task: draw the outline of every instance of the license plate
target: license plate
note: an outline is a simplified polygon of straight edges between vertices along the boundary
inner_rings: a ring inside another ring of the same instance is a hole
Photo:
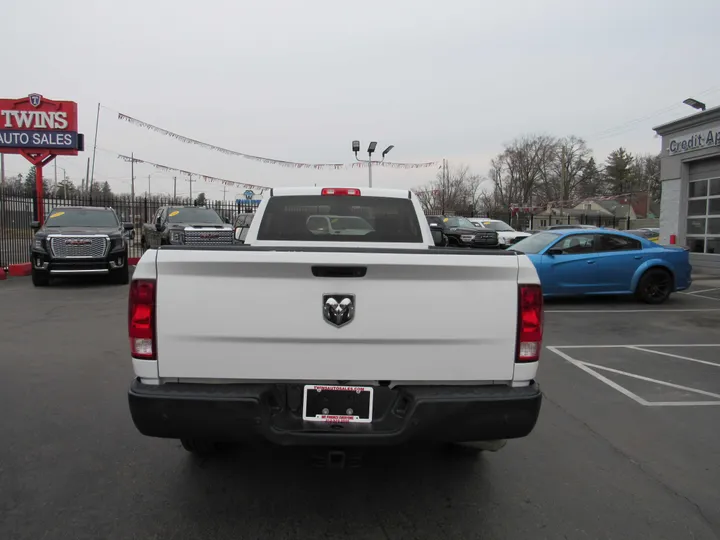
[[[305,385],[304,389],[303,412],[303,420],[308,421],[330,423],[368,423],[372,422],[373,400],[373,387],[365,387],[334,385]]]

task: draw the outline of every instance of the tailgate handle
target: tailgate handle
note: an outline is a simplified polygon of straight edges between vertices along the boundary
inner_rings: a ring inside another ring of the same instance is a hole
[[[312,266],[312,272],[315,277],[334,278],[355,278],[364,277],[367,271],[367,267],[363,266]]]

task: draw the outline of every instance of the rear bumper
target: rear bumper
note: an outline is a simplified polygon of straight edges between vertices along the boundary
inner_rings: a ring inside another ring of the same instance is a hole
[[[514,388],[505,386],[432,386],[376,387],[373,420],[371,424],[327,424],[302,422],[302,386],[295,384],[197,384],[172,383],[156,386],[145,385],[135,379],[129,391],[130,412],[136,428],[146,436],[169,438],[202,438],[231,441],[265,440],[282,445],[392,445],[412,441],[458,442],[518,438],[528,435],[537,423],[542,397],[538,384],[534,383],[527,387]]]

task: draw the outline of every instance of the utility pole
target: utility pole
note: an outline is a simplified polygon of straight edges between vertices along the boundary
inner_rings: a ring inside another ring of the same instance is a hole
[[[190,184],[190,197],[189,197],[192,204],[192,185],[193,181],[192,174],[189,174],[189,180],[188,180]]]
[[[226,196],[227,186],[225,185],[223,185],[223,202],[227,201],[226,200]]]
[[[100,109],[101,105],[99,102],[97,108],[96,121],[95,132],[93,149],[92,158],[92,168],[91,177],[87,179],[88,183],[87,185],[90,191],[91,191],[94,180],[95,157],[97,146],[97,137],[98,133],[99,121]]]
[[[560,215],[563,216],[564,197],[564,193],[567,179],[566,178],[567,172],[566,161],[566,150],[564,144],[562,148],[561,167],[561,179],[560,202]]]
[[[4,191],[5,181],[5,167],[4,154],[0,154],[0,186]]]
[[[54,161],[53,159],[54,165],[54,190],[56,193],[57,185],[57,157]]]
[[[175,175],[173,178],[173,204],[175,204],[176,198],[177,179],[177,178]]]
[[[90,158],[87,159],[86,175],[84,181],[85,185],[87,183],[89,178],[90,172]],[[82,190],[84,186],[82,184],[81,186],[81,190]]]
[[[135,197],[135,185],[134,166],[134,155],[135,154],[131,153],[131,200],[134,201]]]
[[[148,197],[150,196],[151,192],[151,174],[149,174],[148,177]]]

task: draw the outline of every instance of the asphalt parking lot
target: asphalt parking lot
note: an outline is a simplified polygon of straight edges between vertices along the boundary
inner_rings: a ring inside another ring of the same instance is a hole
[[[132,373],[126,346],[126,286],[69,283],[35,290],[26,278],[0,282],[0,539],[205,539],[312,538],[395,539],[426,538],[539,539],[711,539],[720,537],[720,290],[697,283],[688,294],[676,295],[665,305],[654,307],[619,299],[549,302],[546,307],[545,351],[539,379],[546,396],[538,425],[529,438],[510,442],[501,451],[477,457],[447,454],[435,449],[376,450],[365,455],[361,468],[340,470],[315,469],[305,452],[282,449],[232,449],[200,463],[190,458],[177,442],[144,438],[135,431],[127,411],[126,392]]]

